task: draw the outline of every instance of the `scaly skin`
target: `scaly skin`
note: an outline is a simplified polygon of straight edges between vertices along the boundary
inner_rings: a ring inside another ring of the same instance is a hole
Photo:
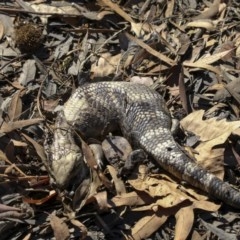
[[[134,147],[141,148],[154,158],[161,167],[178,178],[208,193],[213,197],[223,201],[233,207],[240,208],[240,193],[229,185],[202,168],[185,155],[174,140],[170,131],[171,125],[171,118],[163,98],[158,93],[143,85],[123,82],[98,82],[84,85],[76,90],[64,106],[56,121],[56,128],[52,144],[46,147],[51,173],[59,187],[63,188],[69,186],[69,179],[86,172],[86,165],[83,164],[83,159],[80,148],[76,145],[73,138],[74,134],[74,129],[80,132],[84,138],[98,137],[107,131],[119,125],[125,137],[133,143]],[[64,169],[64,164],[69,167]]]

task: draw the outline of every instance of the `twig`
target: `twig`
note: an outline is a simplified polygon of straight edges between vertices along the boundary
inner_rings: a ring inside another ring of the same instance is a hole
[[[176,62],[173,60],[164,55],[152,48],[141,40],[133,36],[128,33],[126,33],[127,38],[136,43],[144,49],[149,53],[153,55],[164,62],[171,66],[176,65]]]

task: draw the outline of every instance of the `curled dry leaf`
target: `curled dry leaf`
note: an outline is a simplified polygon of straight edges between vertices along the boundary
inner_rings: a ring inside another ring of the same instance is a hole
[[[117,194],[118,195],[122,195],[120,194],[126,193],[126,189],[124,184],[122,180],[117,175],[117,171],[112,166],[108,165],[108,167],[107,167],[109,172],[112,177],[115,187]]]
[[[110,162],[113,166],[116,162],[117,165],[120,161],[126,161],[130,153],[133,151],[131,146],[129,142],[123,137],[119,136],[108,136],[102,143],[102,147],[105,156],[109,163]]]
[[[46,156],[43,146],[42,146],[32,138],[27,135],[23,133],[21,135],[28,141],[32,144],[36,151],[36,152],[43,162],[44,163],[46,164]]]
[[[195,150],[198,154],[194,155],[199,162],[199,163],[207,168],[212,172],[216,172],[219,177],[223,178],[223,167],[224,151],[225,149],[223,145],[231,133],[240,126],[240,121],[228,122],[224,119],[218,121],[214,118],[203,120],[204,110],[200,110],[190,114],[185,118],[181,121],[181,125],[185,131],[188,131],[193,133],[199,137],[201,142],[196,148]],[[208,127],[211,126],[211,128]]]
[[[151,25],[147,23],[138,23],[132,22],[131,24],[131,28],[132,32],[134,32],[135,33],[137,37],[141,37],[144,36],[144,40],[147,40],[149,37],[150,36],[146,33],[149,33],[153,31],[152,25]]]
[[[16,211],[20,212],[22,210],[20,208],[12,207],[13,206],[8,206],[4,204],[0,204],[0,213],[10,211]]]
[[[184,61],[183,65],[187,67],[193,67],[206,69],[216,73],[216,74],[220,75],[221,73],[221,71],[216,67],[209,65],[213,63],[214,63],[228,55],[234,49],[230,49],[222,52],[213,54],[209,56],[205,56],[201,58],[194,62]]]
[[[175,238],[176,240],[180,239],[182,240],[187,239],[188,236],[192,228],[194,221],[194,215],[193,211],[192,206],[187,206],[179,209],[179,210],[175,215],[176,220],[175,233]]]
[[[0,40],[3,38],[5,30],[4,26],[0,20]]]
[[[112,10],[116,12],[116,13],[122,17],[127,21],[131,23],[135,22],[134,21],[129,14],[126,13],[118,4],[114,3],[110,0],[102,0],[102,2]]]
[[[147,193],[150,196],[155,199],[155,202],[147,206],[146,206],[141,207],[133,210],[137,211],[142,211],[151,210],[155,204],[164,208],[167,208],[175,206],[189,198],[187,196],[187,195],[180,190],[178,189],[178,185],[177,183],[166,180],[159,174],[160,175],[149,175],[147,178],[143,179],[137,178],[139,179],[129,180],[129,182],[133,187],[135,189],[139,191],[143,191]],[[191,200],[193,200],[192,197]]]
[[[114,14],[110,11],[103,11],[99,12],[93,11],[88,11],[87,8],[83,7],[81,7],[81,6],[74,3],[71,5],[73,6],[77,9],[78,9],[81,14],[82,15],[87,18],[91,20],[102,20],[102,19],[105,15],[112,14]]]
[[[116,54],[118,55],[113,56],[109,53],[103,53],[97,62],[91,66],[91,72],[93,76],[91,77],[103,77],[108,76],[116,71],[117,67],[120,63],[121,57],[122,57],[121,54]]]
[[[214,96],[213,100],[216,101],[221,101],[231,96],[239,103],[240,103],[240,92],[238,87],[240,83],[240,80],[238,79],[232,79],[232,81],[226,84],[221,84],[218,90]]]
[[[13,96],[10,102],[10,104],[8,108],[8,113],[9,121],[13,121],[18,120],[22,112],[22,101],[20,96],[21,92],[22,91],[17,91]]]
[[[45,192],[45,195],[47,196],[39,197],[42,196],[42,192],[41,191],[37,192],[37,190],[34,190],[33,193],[35,193],[36,197],[36,199],[33,198],[32,195],[28,197],[29,196],[24,196],[23,199],[24,202],[30,204],[37,205],[41,205],[56,197],[57,194],[55,190],[52,190],[48,192]],[[31,193],[31,191],[28,192]]]
[[[51,6],[49,4],[45,4],[43,3],[41,4],[31,4],[31,8],[35,10],[36,12],[41,13],[52,14],[54,15],[55,13],[64,15],[65,13],[67,14],[71,14],[76,16],[80,15],[79,11],[74,7],[70,5],[66,4],[64,7],[64,5],[59,7]],[[30,4],[29,2],[28,4]]]
[[[164,213],[164,211],[160,210],[156,211],[158,212],[152,212],[150,213],[152,214],[145,216],[138,221],[132,229],[132,233],[133,239],[138,240],[142,239],[146,239],[148,237],[158,229],[165,223],[168,218],[170,214],[169,215]]]
[[[4,14],[0,14],[0,40],[6,35],[12,35],[13,31],[14,31],[13,28],[13,21],[11,17]]]
[[[144,193],[140,192],[136,192],[132,191],[133,192],[125,193],[124,193],[120,195],[116,196],[111,199],[111,203],[112,202],[114,206],[118,207],[119,206],[139,206],[152,203],[153,201],[153,199],[148,195]]]
[[[209,31],[211,31],[215,30],[216,26],[217,25],[213,22],[215,21],[207,20],[196,20],[191,22],[190,22],[186,24],[186,28],[192,27],[199,28],[203,28]]]
[[[167,18],[172,16],[173,15],[173,11],[175,3],[175,2],[176,1],[172,0],[168,2],[167,7],[165,14],[166,19]]]
[[[132,41],[136,43],[144,49],[149,53],[156,57],[160,60],[161,60],[167,64],[171,66],[176,65],[176,62],[163,54],[157,51],[141,40],[135,37],[128,33],[126,33],[126,36]]]
[[[70,235],[69,230],[67,225],[64,221],[64,220],[60,218],[53,214],[51,214],[50,217],[50,223],[52,228],[54,232],[54,237],[55,235],[56,240],[65,240],[69,239]]]
[[[213,0],[215,1],[211,4],[210,5],[208,9],[204,11],[199,15],[193,18],[196,19],[208,19],[213,17],[218,13],[220,9],[219,10],[220,6],[220,0]]]
[[[35,78],[36,73],[36,69],[35,60],[27,60],[24,64],[22,70],[22,74],[21,72],[20,76],[18,80],[21,85],[26,86],[29,82],[34,80]]]
[[[75,219],[72,219],[70,220],[72,224],[78,227],[81,231],[81,238],[80,238],[81,240],[86,239],[88,231],[87,232],[87,227],[81,222]]]
[[[187,206],[184,206],[179,209],[176,213],[175,216],[176,220],[175,233],[175,239],[180,239],[182,240],[187,239],[188,236],[192,229],[194,222],[194,210],[197,209],[201,209],[212,212],[215,211],[217,211],[220,207],[221,206],[208,201],[194,201],[193,203]]]
[[[93,196],[97,203],[100,211],[106,211],[108,210],[110,206],[109,207],[107,192],[105,191],[101,191],[103,192],[100,192],[96,194]]]
[[[27,126],[36,124],[41,122],[44,120],[41,118],[38,118],[34,119],[22,120],[11,122],[7,122],[9,123],[3,122],[3,123],[0,130],[0,133],[5,133],[10,132],[19,128],[22,128]]]
[[[201,58],[195,62],[193,63],[198,64],[210,64],[214,63],[219,60],[224,58],[226,56],[231,52],[233,51],[233,49],[229,49],[229,50],[224,51],[212,54],[213,55],[205,56]]]
[[[233,240],[237,240],[238,238],[239,237],[235,234],[228,233],[224,231],[224,230],[219,227],[215,226],[214,224],[210,224],[202,220],[201,221],[205,227],[215,235],[219,238],[217,239],[226,240],[224,239]]]
[[[133,76],[132,78],[131,76],[130,82],[138,83],[143,84],[147,86],[149,86],[153,85],[153,79],[150,77],[145,77]]]
[[[222,74],[221,73],[221,72],[218,67],[214,67],[208,64],[196,62],[192,63],[193,62],[184,61],[183,65],[186,67],[190,67],[200,69],[205,69],[213,72],[217,74],[218,75]]]
[[[182,126],[184,130],[191,132],[200,137],[200,140],[203,142],[209,141],[214,139],[219,138],[219,142],[216,142],[216,144],[221,144],[225,142],[226,141],[226,137],[220,138],[219,137],[226,134],[230,135],[233,130],[237,129],[240,125],[240,121],[235,121],[231,122],[224,120],[226,119],[218,120],[214,118],[203,120],[204,114],[204,110],[199,110],[190,114],[181,121],[181,126]],[[211,126],[211,128],[208,127]]]

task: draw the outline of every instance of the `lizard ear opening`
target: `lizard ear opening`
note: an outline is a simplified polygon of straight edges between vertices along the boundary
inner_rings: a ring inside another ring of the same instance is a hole
[[[171,147],[167,147],[166,150],[170,152],[171,151],[174,149]]]

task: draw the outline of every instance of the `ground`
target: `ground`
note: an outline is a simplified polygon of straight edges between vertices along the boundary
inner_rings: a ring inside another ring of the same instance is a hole
[[[128,81],[141,83],[150,86],[164,96],[171,114],[180,124],[174,134],[176,140],[190,156],[216,175],[238,188],[240,155],[239,144],[239,110],[240,98],[239,94],[240,40],[239,28],[240,18],[240,9],[237,1],[198,1],[192,0],[174,1],[142,0],[116,1],[105,0],[91,1],[17,1],[0,1],[0,47],[1,51],[0,80],[1,125],[0,132],[0,232],[3,239],[99,239],[238,239],[240,235],[239,223],[240,217],[239,211],[210,198],[205,194],[176,179],[151,164],[151,158],[137,165],[129,177],[120,178],[117,174],[120,166],[114,163],[103,168],[100,173],[92,169],[91,194],[77,196],[84,204],[75,208],[71,197],[67,199],[64,191],[58,189],[51,184],[46,166],[46,156],[44,150],[44,143],[54,130],[54,122],[58,111],[76,88],[85,82],[100,81]],[[102,143],[106,158],[115,154]],[[124,159],[131,147],[122,139],[124,148]],[[90,150],[85,142],[85,152]]]

